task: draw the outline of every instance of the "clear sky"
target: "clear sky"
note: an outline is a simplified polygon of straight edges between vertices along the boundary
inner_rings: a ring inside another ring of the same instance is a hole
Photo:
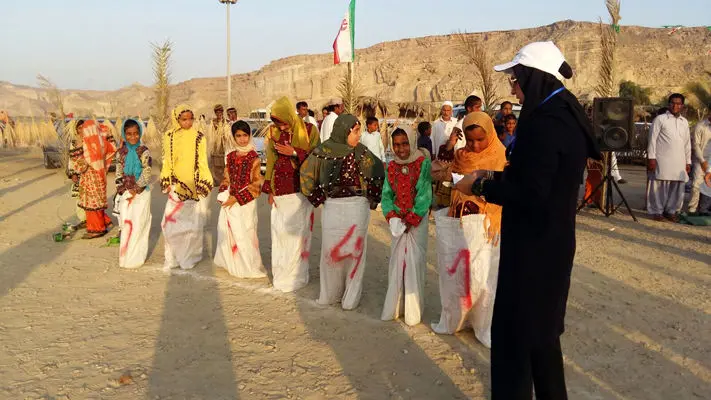
[[[226,69],[225,6],[214,0],[0,0],[0,81],[36,86],[36,74],[42,73],[63,88],[86,89],[115,89],[135,83],[151,84],[150,42],[174,41],[173,82],[197,77],[224,76]],[[487,1],[464,0],[454,1],[424,0],[356,0],[356,47],[361,48],[385,41],[463,31],[474,32],[535,27],[567,19],[579,21],[597,21],[599,17],[608,19],[603,0],[521,0]],[[293,55],[329,53],[349,0],[240,0],[232,9],[232,73],[253,71],[273,60]],[[711,25],[710,0],[622,0],[622,25],[638,25],[656,27],[667,25],[702,26]]]

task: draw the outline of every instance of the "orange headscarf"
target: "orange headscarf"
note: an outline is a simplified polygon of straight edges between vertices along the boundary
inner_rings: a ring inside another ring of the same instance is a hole
[[[108,138],[109,134],[109,128],[102,124],[98,124],[93,120],[86,120],[82,126],[82,139],[83,155],[88,165],[95,170],[105,175],[116,151],[116,147],[112,141]]]
[[[485,149],[478,153],[463,148],[456,150],[452,171],[461,174],[469,174],[476,170],[503,171],[506,164],[505,148],[498,138],[492,119],[485,112],[474,112],[467,115],[462,123],[465,131],[467,127],[474,125],[480,126],[487,133],[487,144]],[[498,237],[500,233],[501,219],[501,206],[485,202],[480,196],[467,196],[458,191],[453,190],[451,195],[450,216],[455,217],[454,212],[460,204],[464,210],[464,203],[468,201],[474,202],[479,208],[481,214],[486,214],[485,227],[488,231],[488,238],[490,242],[498,243]]]

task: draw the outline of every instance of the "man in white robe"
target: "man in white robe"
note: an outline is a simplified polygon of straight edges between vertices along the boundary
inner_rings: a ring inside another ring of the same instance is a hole
[[[343,103],[342,99],[338,98],[334,98],[330,100],[328,106],[329,114],[325,117],[322,123],[320,134],[321,143],[323,143],[330,138],[334,123],[338,116],[343,113],[345,109]]]
[[[709,152],[709,147],[711,147],[711,112],[707,118],[699,122],[696,126],[691,140],[694,165],[694,169],[690,200],[688,206],[689,213],[698,213],[699,209],[700,190],[702,185],[704,185],[704,177],[709,168],[709,159],[704,155]]]
[[[691,165],[691,147],[689,125],[687,120],[681,115],[685,99],[683,95],[676,93],[669,96],[669,111],[659,116],[653,121],[647,150],[648,156],[648,168],[649,182],[647,190],[647,210],[654,220],[662,222],[665,218],[673,222],[678,222],[678,215],[683,205],[685,183],[688,179]]]
[[[437,156],[440,146],[446,143],[457,122],[456,120],[452,118],[453,108],[453,103],[450,101],[445,101],[441,108],[440,118],[433,122],[432,127],[432,147],[435,158]]]

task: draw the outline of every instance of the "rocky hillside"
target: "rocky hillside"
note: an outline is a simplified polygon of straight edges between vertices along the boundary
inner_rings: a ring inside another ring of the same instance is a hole
[[[446,99],[461,100],[472,92],[477,92],[475,74],[462,52],[460,39],[451,35],[407,39],[383,43],[357,51],[356,71],[360,94],[379,98],[391,102],[436,102]],[[664,29],[622,26],[617,54],[618,80],[631,80],[652,90],[654,100],[690,82],[704,80],[704,70],[711,70],[711,32],[704,28],[685,28],[671,35]],[[263,107],[278,96],[287,95],[294,99],[309,101],[313,108],[318,108],[329,98],[338,95],[337,86],[347,67],[333,65],[331,54],[294,56],[274,61],[257,71],[233,76],[233,100],[242,115],[251,109]],[[539,28],[471,34],[484,43],[497,62],[508,61],[523,44],[534,41],[553,40],[562,50],[577,73],[567,86],[583,97],[591,97],[596,83],[600,57],[599,27],[596,23],[563,21]],[[82,114],[108,115],[113,114],[149,115],[153,100],[151,88],[140,85],[134,85],[112,92],[67,90],[65,94],[67,109]],[[224,77],[194,79],[174,85],[172,92],[172,103],[187,102],[202,112],[209,113],[212,104],[225,101],[226,89]],[[0,87],[0,107],[9,110],[12,115],[40,115],[51,108],[43,90],[1,82]],[[509,97],[508,88],[502,75],[499,86],[501,97]]]

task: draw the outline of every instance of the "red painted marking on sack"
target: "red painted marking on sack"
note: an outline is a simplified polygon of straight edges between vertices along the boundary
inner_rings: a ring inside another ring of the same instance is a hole
[[[120,256],[125,256],[131,236],[132,236],[133,229],[133,225],[132,221],[128,219],[124,221],[124,225],[129,227],[128,228],[128,236],[125,241],[126,242],[121,244]]]
[[[177,223],[177,221],[175,218],[175,216],[184,205],[184,202],[179,202],[171,212],[167,215],[165,217],[164,221],[162,225],[163,229],[169,222]]]
[[[460,297],[462,302],[462,306],[466,309],[468,309],[472,307],[470,274],[471,269],[470,258],[470,251],[467,249],[462,249],[458,254],[452,266],[452,268],[447,270],[447,271],[450,276],[454,275],[457,271],[460,264],[463,260],[464,270],[464,286],[465,294]]]
[[[315,213],[312,211],[310,215],[310,228],[309,228],[312,233],[313,231],[314,225]]]
[[[405,259],[403,261],[402,272],[403,270],[403,277],[406,269],[406,262],[407,252],[408,250],[406,245],[405,250]]]
[[[364,241],[363,237],[358,237],[355,244],[354,253],[342,254],[341,249],[352,237],[357,226],[354,224],[349,229],[345,236],[341,240],[330,252],[330,258],[335,264],[350,258],[356,260],[356,263],[349,276],[351,280],[354,278],[362,259],[364,251]]]
[[[232,243],[231,247],[231,251],[234,257],[238,251],[238,247],[232,233],[231,226],[229,220],[227,220],[228,232],[229,241]]]

